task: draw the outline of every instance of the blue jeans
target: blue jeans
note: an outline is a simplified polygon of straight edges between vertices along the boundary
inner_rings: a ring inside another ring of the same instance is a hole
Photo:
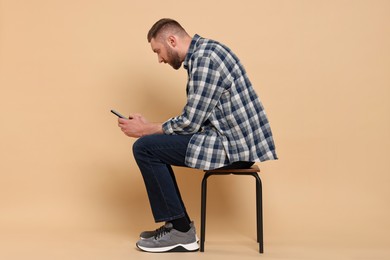
[[[192,135],[170,135],[158,134],[156,135],[150,135],[139,138],[133,145],[133,151],[134,157],[142,174],[145,184],[150,204],[155,221],[158,222],[168,221],[188,216],[177,185],[174,173],[171,166],[179,166],[186,167],[185,162],[185,158],[187,147]],[[248,162],[237,162],[226,167],[233,168],[244,168],[249,167],[254,163]]]

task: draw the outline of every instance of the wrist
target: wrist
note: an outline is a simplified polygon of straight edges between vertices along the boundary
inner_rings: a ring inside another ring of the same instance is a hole
[[[162,126],[162,124],[158,123],[149,123],[147,127],[142,131],[141,136],[156,134],[158,134],[163,133]]]

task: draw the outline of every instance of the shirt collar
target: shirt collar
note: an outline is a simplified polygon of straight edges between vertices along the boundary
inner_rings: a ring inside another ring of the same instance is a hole
[[[188,68],[188,64],[193,53],[195,49],[196,45],[196,44],[201,37],[197,34],[195,34],[191,41],[190,46],[186,55],[185,59],[183,63],[183,67],[187,70]]]

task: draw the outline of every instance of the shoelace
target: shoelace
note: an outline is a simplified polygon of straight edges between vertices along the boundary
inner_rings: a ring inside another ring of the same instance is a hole
[[[165,225],[163,225],[155,230],[155,234],[156,234],[162,231],[165,227]]]
[[[171,228],[168,228],[164,226],[161,227],[157,229],[156,230],[156,234],[154,235],[154,239],[156,240],[162,237],[166,234],[170,232],[171,230]]]

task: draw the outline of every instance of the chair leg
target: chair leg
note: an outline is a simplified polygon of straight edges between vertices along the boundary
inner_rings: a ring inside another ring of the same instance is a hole
[[[206,209],[207,189],[207,179],[209,176],[208,172],[206,172],[204,176],[202,182],[201,197],[201,228],[200,247],[200,252],[204,252],[205,235],[206,215]]]
[[[262,206],[262,185],[261,180],[257,173],[252,174],[256,179],[256,204],[257,224],[257,241],[259,244],[259,251],[260,253],[264,253],[263,231],[263,225]]]

